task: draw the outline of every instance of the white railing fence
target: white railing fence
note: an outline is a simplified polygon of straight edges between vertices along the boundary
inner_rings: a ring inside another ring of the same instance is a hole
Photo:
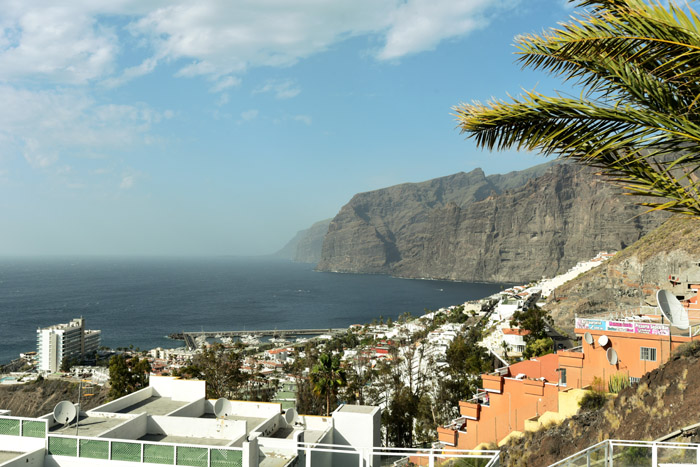
[[[298,462],[298,466],[314,467],[318,465],[326,465],[330,461],[333,465],[356,466],[360,467],[399,466],[408,465],[409,458],[414,465],[433,467],[439,467],[445,465],[457,465],[467,467],[499,467],[500,451],[496,450],[457,450],[429,449],[421,450],[413,448],[386,448],[380,447],[356,448],[340,445],[299,443],[299,455],[303,462]]]
[[[693,466],[700,465],[700,444],[686,443],[616,440],[606,440],[591,446],[588,448],[549,466],[552,467],[640,467]]]

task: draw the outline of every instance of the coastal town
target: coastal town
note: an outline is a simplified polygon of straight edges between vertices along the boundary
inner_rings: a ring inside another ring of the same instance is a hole
[[[6,371],[0,380],[2,385],[26,384],[40,377],[84,381],[97,385],[109,385],[110,372],[109,361],[114,355],[147,360],[151,376],[169,376],[192,377],[191,366],[205,353],[235,351],[240,357],[238,370],[247,383],[236,394],[240,399],[276,401],[285,410],[294,408],[301,413],[323,413],[324,408],[305,399],[299,385],[308,380],[318,355],[325,353],[337,357],[347,376],[347,386],[334,394],[334,405],[357,404],[376,406],[389,414],[398,396],[398,387],[408,387],[413,397],[434,403],[440,400],[443,410],[422,420],[423,428],[402,437],[384,430],[382,435],[394,445],[462,446],[445,429],[458,433],[467,420],[460,413],[459,390],[451,398],[444,395],[451,390],[444,383],[455,378],[456,366],[450,354],[455,341],[464,342],[478,330],[478,337],[473,343],[481,349],[484,361],[476,369],[501,369],[522,359],[526,351],[528,331],[513,325],[512,318],[518,311],[541,305],[556,288],[571,279],[600,265],[614,254],[602,252],[588,261],[580,262],[564,274],[530,284],[510,287],[494,295],[414,316],[409,312],[394,318],[380,318],[370,323],[353,325],[345,330],[290,340],[286,337],[261,338],[251,330],[241,337],[197,338],[191,347],[139,349],[127,346],[117,349],[100,347],[101,330],[87,330],[85,318],[37,330],[37,349],[23,354],[8,367],[22,365],[17,371]],[[551,327],[545,331],[552,343],[551,352],[562,352],[578,345],[577,341]],[[469,388],[476,400],[487,401],[490,393],[481,391],[478,374],[467,375]]]

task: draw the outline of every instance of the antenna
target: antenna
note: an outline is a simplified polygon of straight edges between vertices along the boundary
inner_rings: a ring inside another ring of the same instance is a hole
[[[217,418],[224,418],[231,414],[232,408],[230,401],[223,397],[216,400],[214,404],[214,411]]]
[[[68,401],[60,401],[55,407],[53,412],[53,416],[55,421],[65,426],[69,424],[77,415],[77,411],[75,406],[72,402]]]
[[[606,351],[606,355],[608,362],[612,365],[616,365],[618,362],[618,356],[616,350],[611,347]]]
[[[285,422],[289,425],[293,425],[299,416],[294,408],[290,408],[288,409],[287,409],[284,415]]]
[[[605,335],[601,335],[598,340],[598,342],[600,346],[605,347],[609,342],[609,338]]]
[[[688,329],[689,323],[687,312],[677,298],[669,290],[659,290],[657,293],[657,303],[662,313],[669,321],[671,325],[682,330]]]
[[[592,336],[590,332],[585,332],[584,335],[584,340],[588,345],[592,345],[594,341]]]

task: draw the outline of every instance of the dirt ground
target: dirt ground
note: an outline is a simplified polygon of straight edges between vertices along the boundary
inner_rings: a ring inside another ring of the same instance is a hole
[[[501,466],[546,466],[586,448],[605,439],[655,440],[665,435],[700,421],[700,344],[680,351],[664,366],[645,375],[640,382],[626,389],[600,409],[579,414],[561,423],[524,436],[510,442],[502,448]],[[684,434],[684,438],[673,441],[694,442],[700,441],[700,432],[693,430]]]

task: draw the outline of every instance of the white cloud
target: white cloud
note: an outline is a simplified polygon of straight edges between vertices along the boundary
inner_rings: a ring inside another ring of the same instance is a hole
[[[0,78],[6,81],[14,79],[29,77],[33,80],[47,80],[53,82],[76,84],[84,83],[109,73],[113,68],[118,46],[117,37],[111,29],[100,24],[96,15],[100,12],[92,9],[87,2],[48,2],[40,1],[34,2],[12,1],[2,1],[2,18],[0,24]]]
[[[259,113],[260,112],[256,109],[251,109],[241,113],[240,116],[243,121],[250,121],[258,117]]]
[[[237,86],[241,83],[241,79],[231,76],[225,76],[218,80],[214,86],[211,89],[212,92],[220,92],[227,89],[231,87]]]
[[[32,167],[43,169],[51,166],[63,157],[70,155],[78,157],[93,158],[111,149],[123,149],[136,143],[144,144],[152,126],[168,116],[142,105],[132,105],[100,104],[80,90],[55,90],[33,91],[17,88],[7,85],[0,85],[0,152],[20,154]]]
[[[442,41],[449,38],[460,37],[472,31],[485,27],[489,22],[483,13],[503,2],[488,0],[410,0],[397,7],[393,13],[391,26],[386,34],[386,44],[378,55],[379,60],[395,59],[410,54],[433,49]]]
[[[290,80],[283,81],[269,81],[264,85],[257,88],[253,91],[254,94],[267,93],[269,92],[274,94],[277,99],[289,99],[295,97],[300,94],[301,90],[295,83]]]
[[[131,189],[134,185],[136,181],[137,177],[137,174],[133,173],[123,175],[120,185],[120,188],[126,190]]]
[[[0,0],[0,80],[36,79],[59,83],[79,84],[99,80],[111,87],[152,72],[162,62],[178,62],[178,76],[187,77],[205,76],[214,83],[212,90],[216,92],[237,85],[242,74],[251,68],[266,66],[288,66],[314,54],[322,52],[351,37],[371,36],[384,45],[375,53],[378,60],[390,60],[434,48],[443,40],[462,36],[487,25],[489,15],[519,0],[236,0],[203,0],[196,2],[185,0],[111,0],[107,3],[84,0],[32,0]],[[127,44],[119,35],[133,34],[135,43],[148,55],[137,64],[118,69],[117,57],[124,54]],[[288,98],[298,94],[298,89],[289,82],[289,89],[273,90],[279,98]],[[127,19],[127,27],[117,26]]]
[[[297,115],[293,116],[293,118],[294,122],[295,121],[301,122],[307,125],[311,125],[312,123],[312,119],[310,116],[306,115]]]

